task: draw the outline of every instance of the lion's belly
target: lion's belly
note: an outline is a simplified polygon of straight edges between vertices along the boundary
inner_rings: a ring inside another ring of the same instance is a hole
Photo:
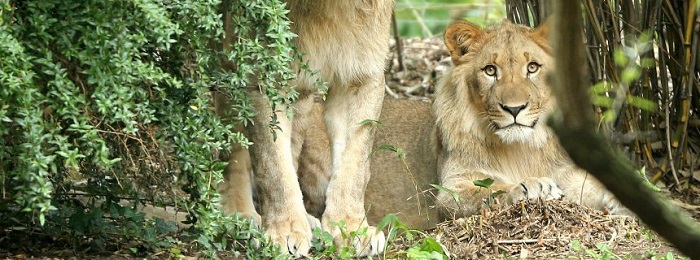
[[[312,71],[318,71],[317,75],[299,75],[298,81],[300,90],[304,90],[313,86],[317,76],[321,76],[331,87],[352,85],[366,77],[381,75],[384,69],[385,59],[388,52],[389,29],[392,1],[388,0],[370,2],[362,1],[290,1],[290,18],[293,22],[292,29],[298,35],[297,40],[298,47],[301,52],[313,55],[305,55],[304,60]]]

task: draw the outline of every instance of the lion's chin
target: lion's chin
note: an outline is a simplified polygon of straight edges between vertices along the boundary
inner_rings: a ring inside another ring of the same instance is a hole
[[[511,125],[506,127],[498,129],[495,133],[503,142],[507,144],[524,143],[530,143],[533,137],[534,131],[533,127],[524,126],[520,125]]]

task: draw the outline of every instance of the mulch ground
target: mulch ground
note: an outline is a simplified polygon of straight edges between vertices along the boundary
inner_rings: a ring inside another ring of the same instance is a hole
[[[444,245],[452,259],[501,259],[505,256],[509,258],[561,259],[587,256],[584,249],[592,249],[601,255],[607,251],[621,257],[626,255],[636,259],[647,259],[656,254],[665,254],[673,249],[657,238],[652,232],[641,226],[638,220],[628,217],[606,215],[599,211],[561,200],[544,201],[538,200],[530,200],[496,210],[487,210],[478,215],[441,223],[429,235]],[[600,246],[610,248],[609,250],[599,250]]]

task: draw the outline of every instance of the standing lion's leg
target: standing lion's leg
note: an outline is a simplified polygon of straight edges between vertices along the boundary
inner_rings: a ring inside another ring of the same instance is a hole
[[[221,203],[224,211],[228,216],[236,213],[245,218],[249,218],[257,225],[261,225],[261,217],[257,212],[254,205],[252,188],[253,184],[251,178],[251,165],[249,151],[238,144],[233,144],[232,151],[229,157],[229,162],[224,173],[224,181],[218,185],[219,191],[222,196]]]
[[[298,98],[293,105],[294,113],[294,118],[292,122],[292,128],[291,145],[294,167],[297,171],[298,180],[303,196],[308,221],[311,229],[320,228],[319,214],[316,213],[317,208],[323,206],[317,202],[321,199],[317,197],[309,197],[309,191],[319,188],[319,182],[326,173],[321,172],[326,169],[312,169],[318,171],[312,171],[307,167],[301,167],[301,156],[303,148],[315,141],[309,138],[309,131],[315,130],[310,127],[313,119],[312,110],[314,103],[314,94],[310,91],[301,90]],[[328,153],[330,152],[322,147],[314,147],[315,151],[307,151],[304,157],[315,156],[322,158],[324,152]],[[325,185],[322,189],[325,191]]]
[[[231,149],[231,153],[227,156],[222,156],[221,160],[225,159],[229,162],[224,172],[224,181],[218,185],[218,190],[222,197],[220,202],[223,210],[228,216],[236,213],[245,218],[249,218],[257,225],[261,225],[261,218],[255,208],[255,204],[253,198],[253,183],[251,178],[252,172],[249,151],[238,143],[233,143]],[[223,120],[230,120],[232,109],[228,101],[227,96],[218,91],[212,91],[212,102],[214,106],[216,114]],[[234,131],[239,132],[245,131],[243,126],[238,126]]]
[[[299,159],[304,143],[307,142],[306,134],[310,119],[310,113],[313,106],[314,96],[312,93],[308,93],[308,91],[302,91],[293,106],[295,115],[292,124],[292,131],[291,142],[293,161],[295,170],[299,168]]]
[[[327,135],[326,128],[323,122],[323,110],[320,104],[313,103],[315,96],[310,95],[310,98],[296,102],[306,102],[300,106],[305,107],[307,112],[303,121],[295,118],[293,126],[294,127],[293,146],[298,146],[299,154],[295,154],[295,160],[298,160],[297,174],[298,174],[304,199],[305,208],[309,214],[315,217],[320,218],[325,208],[326,191],[331,173],[331,158],[330,145]],[[303,144],[298,145],[296,139],[303,139]]]
[[[249,149],[253,162],[253,169],[258,190],[263,227],[274,242],[280,245],[290,253],[296,256],[306,255],[310,249],[312,234],[309,224],[307,220],[300,189],[292,158],[291,139],[292,125],[281,107],[276,109],[276,115],[280,129],[275,131],[276,137],[272,133],[269,124],[274,114],[268,100],[256,89],[250,89],[249,93],[256,112],[252,123],[246,129],[253,144]]]
[[[332,175],[326,193],[326,208],[322,218],[323,226],[333,234],[336,238],[340,237],[339,230],[332,223],[344,220],[347,232],[368,227],[364,206],[364,196],[367,183],[370,177],[369,165],[369,157],[373,140],[374,124],[362,122],[367,119],[378,120],[381,109],[384,92],[384,75],[380,72],[373,75],[365,75],[356,81],[344,86],[331,82],[333,86],[330,90],[325,106],[325,121],[332,149]],[[357,255],[377,254],[383,251],[384,243],[384,234],[370,226],[365,237],[354,238],[352,244],[357,250]],[[335,241],[346,246],[349,241]]]

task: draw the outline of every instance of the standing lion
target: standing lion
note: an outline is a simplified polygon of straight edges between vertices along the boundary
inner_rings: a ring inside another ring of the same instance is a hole
[[[358,256],[376,255],[384,249],[385,238],[383,233],[368,225],[364,205],[365,188],[370,177],[369,159],[373,137],[373,127],[360,123],[368,119],[375,120],[379,118],[385,86],[384,75],[385,59],[388,51],[389,29],[393,0],[288,0],[289,17],[292,22],[292,31],[298,35],[294,42],[303,53],[311,71],[319,71],[316,75],[329,84],[329,88],[323,110],[326,133],[329,138],[331,149],[330,181],[325,189],[325,208],[321,217],[321,226],[336,238],[335,242],[341,246],[353,246]],[[252,124],[245,129],[253,144],[248,151],[235,146],[225,176],[225,181],[221,188],[223,195],[222,204],[227,212],[237,212],[261,224],[273,241],[294,256],[306,255],[311,247],[313,217],[308,216],[303,203],[299,180],[297,176],[298,158],[304,142],[304,134],[309,123],[309,113],[312,108],[316,77],[300,73],[294,84],[300,96],[293,106],[294,116],[290,121],[283,112],[272,110],[264,94],[254,87],[248,91],[256,111]],[[353,240],[350,245],[346,245],[337,226],[333,224],[343,221],[347,232],[367,227],[367,235]],[[259,215],[253,204],[249,173],[251,165],[259,201]],[[279,120],[280,129],[274,137],[267,126],[274,113]]]

